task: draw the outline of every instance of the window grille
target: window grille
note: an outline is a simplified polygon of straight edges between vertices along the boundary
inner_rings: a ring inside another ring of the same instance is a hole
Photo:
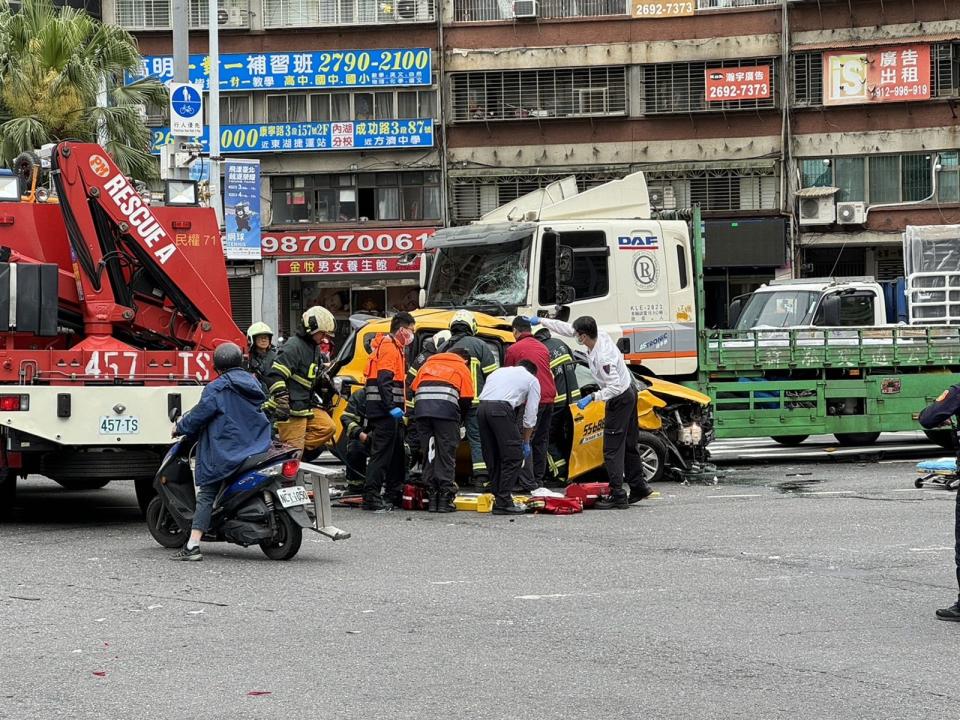
[[[822,105],[823,93],[823,70],[822,53],[818,52],[796,53],[792,58],[793,70],[793,106],[798,107],[817,107]]]
[[[388,3],[381,0],[263,0],[264,26],[270,28],[283,27],[400,24],[431,22],[435,20],[435,0],[392,0]]]
[[[631,13],[629,0],[536,0],[536,15],[541,18],[550,19],[626,15]],[[456,22],[483,22],[509,20],[514,19],[514,2],[510,0],[454,0],[454,18]],[[780,4],[782,0],[696,0],[696,10],[755,7]]]
[[[643,66],[644,100],[644,115],[659,114],[726,111],[744,109],[775,108],[778,104],[778,60],[771,58],[747,58],[742,59],[702,62],[658,64]],[[772,97],[766,99],[736,100],[717,102],[707,102],[705,72],[710,69],[750,67],[755,66],[769,66],[771,70],[770,84]]]
[[[116,24],[127,29],[166,29],[171,27],[171,0],[116,0]],[[243,28],[249,26],[249,15],[246,0],[220,0],[218,21],[221,28]],[[191,29],[203,29],[208,27],[208,0],[190,0],[188,9],[189,25]]]
[[[739,8],[776,5],[780,5],[783,0],[696,0],[696,6],[697,10]]]
[[[960,97],[960,43],[944,43],[936,45],[932,48],[932,65],[933,94],[937,97]]]
[[[645,173],[652,205],[658,209],[668,210],[691,207],[698,203],[705,212],[727,212],[747,210],[771,210],[779,208],[779,176],[775,167],[714,168],[674,171],[652,171]]]
[[[936,152],[895,155],[852,156],[827,158],[810,158],[800,160],[802,187],[827,186],[838,186],[837,200],[841,202],[852,201],[880,204],[923,201],[932,194],[932,160]],[[939,195],[940,201],[949,202],[955,194],[952,162],[956,162],[956,154],[951,151],[940,153],[941,169],[938,174]]]
[[[507,71],[460,73],[452,75],[453,120],[463,122],[569,117],[626,115],[627,107],[625,67],[620,66],[590,68]]]

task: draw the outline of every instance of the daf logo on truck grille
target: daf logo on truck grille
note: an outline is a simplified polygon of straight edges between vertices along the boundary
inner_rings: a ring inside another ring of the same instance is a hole
[[[654,255],[637,255],[634,265],[633,270],[636,281],[641,289],[649,289],[655,286],[658,279],[659,269]]]

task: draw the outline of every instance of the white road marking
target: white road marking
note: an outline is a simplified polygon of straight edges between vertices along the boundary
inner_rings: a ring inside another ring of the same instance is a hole
[[[514,599],[527,600],[536,600],[556,598],[572,597],[575,594],[548,594],[546,595],[527,595],[515,596]]]
[[[763,497],[763,494],[722,494],[720,495],[713,495],[705,496],[708,498],[744,498]]]
[[[808,492],[804,491],[804,494],[815,495],[832,495],[851,494],[855,494],[855,491],[849,490],[839,490],[837,491],[814,491]]]

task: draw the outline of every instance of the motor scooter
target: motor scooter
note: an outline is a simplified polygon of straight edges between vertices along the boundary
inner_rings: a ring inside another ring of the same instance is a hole
[[[210,527],[202,541],[225,541],[243,546],[258,545],[267,557],[274,560],[291,560],[301,547],[303,528],[316,529],[305,507],[311,503],[306,487],[298,483],[300,475],[300,450],[284,445],[275,445],[266,452],[251,456],[232,475],[225,479],[215,501]],[[179,548],[185,544],[189,536],[196,503],[192,465],[193,441],[180,437],[171,446],[153,481],[157,494],[150,502],[146,511],[146,522],[151,535],[164,548]]]

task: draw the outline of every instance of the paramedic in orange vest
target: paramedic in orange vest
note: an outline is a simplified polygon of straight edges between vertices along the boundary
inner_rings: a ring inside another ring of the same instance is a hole
[[[470,356],[466,350],[458,348],[448,352],[440,352],[429,357],[421,367],[412,385],[414,393],[414,415],[423,453],[423,478],[427,488],[430,512],[454,512],[456,508],[453,501],[458,489],[455,479],[456,453],[460,443],[460,427],[465,421],[474,397],[473,381],[469,370]],[[431,439],[433,444],[431,461]]]
[[[365,377],[366,409],[370,437],[369,458],[363,492],[362,509],[373,511],[388,511],[402,502],[402,474],[390,471],[391,467],[404,467],[404,455],[402,431],[404,418],[406,365],[405,350],[414,340],[415,320],[407,311],[392,316],[389,334],[382,334],[374,339]],[[380,494],[386,481],[386,503]]]

